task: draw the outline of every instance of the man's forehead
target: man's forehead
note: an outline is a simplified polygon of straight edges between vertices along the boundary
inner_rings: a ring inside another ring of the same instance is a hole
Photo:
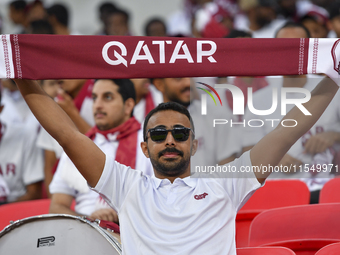
[[[93,91],[100,90],[104,89],[111,92],[118,92],[119,87],[113,81],[109,80],[104,80],[104,79],[102,80],[98,80],[94,83],[93,90]]]
[[[187,116],[186,115],[176,111],[171,110],[168,110],[164,111],[160,111],[156,113],[151,116],[148,122],[147,129],[149,129],[158,126],[172,127],[176,125],[180,125],[191,128],[190,127],[190,122]]]

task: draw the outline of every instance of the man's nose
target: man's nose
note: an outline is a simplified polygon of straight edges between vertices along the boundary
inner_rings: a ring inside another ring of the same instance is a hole
[[[93,102],[93,105],[94,109],[101,109],[103,104],[102,105],[102,100],[98,98]]]
[[[187,86],[189,86],[190,88],[191,82],[190,78],[183,78],[182,80],[184,85]]]
[[[171,132],[172,131],[168,131],[165,142],[166,142],[166,145],[173,145],[175,144],[175,140]]]

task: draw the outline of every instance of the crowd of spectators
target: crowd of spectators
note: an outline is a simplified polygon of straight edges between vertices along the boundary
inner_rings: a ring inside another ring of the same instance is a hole
[[[156,36],[210,38],[340,38],[340,1],[328,0],[183,0],[183,9],[171,14],[167,17],[154,16],[149,18],[144,27],[144,36]],[[105,214],[95,213],[98,207],[97,197],[85,196],[90,190],[77,189],[81,177],[76,177],[78,183],[72,185],[66,169],[70,165],[64,158],[60,167],[59,160],[63,152],[59,145],[40,125],[27,107],[15,85],[11,80],[1,80],[0,147],[0,203],[9,203],[46,197],[52,197],[51,211],[57,213],[66,212],[57,205],[63,205],[70,210],[72,199],[76,198],[76,214],[113,219]],[[199,113],[199,105],[200,94],[195,88],[196,81],[203,81],[210,84],[229,82],[237,86],[246,93],[248,86],[253,88],[255,108],[264,110],[270,108],[271,88],[294,87],[314,88],[322,76],[280,77],[220,77],[148,79],[148,73],[140,79],[131,79],[133,86],[134,110],[130,112],[140,124],[148,112],[161,102],[175,101],[189,108],[193,114],[199,143],[198,156],[192,160],[199,165],[212,165],[228,163],[250,148],[270,130],[219,127],[212,131],[216,136],[211,140],[202,134],[211,133],[210,127],[206,126],[207,119],[195,119],[195,112]],[[325,117],[307,134],[297,142],[281,163],[287,165],[337,163],[338,146],[340,142],[340,105],[336,99],[325,113]],[[66,80],[39,80],[46,93],[56,100],[60,106],[71,118],[82,133],[86,134],[97,125],[96,116],[100,110],[94,103],[97,98],[92,90],[98,81],[92,80]],[[69,28],[70,17],[68,7],[64,4],[54,4],[46,7],[41,0],[32,1],[16,0],[7,5],[10,21],[19,26],[22,34],[39,34],[78,35]],[[125,36],[132,36],[130,25],[131,13],[112,1],[103,3],[97,9],[102,26],[96,35]],[[318,176],[314,173],[308,173],[302,176],[287,173],[279,178],[301,178],[308,184],[313,195],[311,203],[318,202],[318,193],[324,183],[336,175]],[[240,121],[247,118],[256,118],[248,113],[244,116],[232,116],[232,94],[225,90],[221,95],[226,105],[223,116]],[[54,185],[54,189],[49,189],[50,184],[56,171],[62,171],[57,175],[59,183],[64,182],[66,198],[60,195],[63,190]],[[88,201],[96,201],[88,208]],[[114,128],[120,125],[114,125],[103,130]],[[112,145],[116,151],[118,145]],[[118,118],[113,112],[113,118]]]

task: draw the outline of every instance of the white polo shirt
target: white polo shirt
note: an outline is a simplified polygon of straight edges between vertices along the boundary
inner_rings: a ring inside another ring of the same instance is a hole
[[[127,167],[114,161],[112,157],[107,156],[105,166],[101,178],[94,189],[102,195],[105,199],[118,213],[120,221],[121,237],[123,250],[123,254],[145,254],[149,255],[156,254],[182,254],[236,254],[235,237],[235,221],[236,213],[260,185],[253,173],[250,173],[251,178],[193,178],[187,177],[183,179],[177,178],[172,185],[168,179],[161,179],[144,175],[140,170],[132,171]],[[230,163],[238,169],[242,166],[251,166],[249,151],[238,159]]]
[[[55,139],[42,127],[41,128],[37,138],[36,145],[40,148],[46,150],[51,151],[55,153],[56,158],[60,158],[63,152],[63,149]]]

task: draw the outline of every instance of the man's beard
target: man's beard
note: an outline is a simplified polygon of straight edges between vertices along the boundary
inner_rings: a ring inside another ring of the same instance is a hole
[[[175,102],[178,103],[187,108],[190,105],[191,101],[192,100],[186,101],[188,102],[180,100],[176,95],[170,94],[169,93],[168,97],[171,102]],[[182,90],[181,93],[185,92],[188,88],[186,88]],[[189,89],[189,91],[190,89],[189,87]]]
[[[167,148],[162,151],[158,153],[157,157],[159,157],[157,159],[150,154],[150,151],[149,153],[151,162],[155,171],[166,177],[174,177],[179,176],[185,173],[187,170],[190,163],[190,156],[185,158],[183,152],[182,152],[174,148]],[[166,152],[171,153],[178,153],[178,154],[181,158],[178,163],[174,161],[178,161],[178,159],[170,158],[166,159],[166,163],[159,162],[159,158]]]

